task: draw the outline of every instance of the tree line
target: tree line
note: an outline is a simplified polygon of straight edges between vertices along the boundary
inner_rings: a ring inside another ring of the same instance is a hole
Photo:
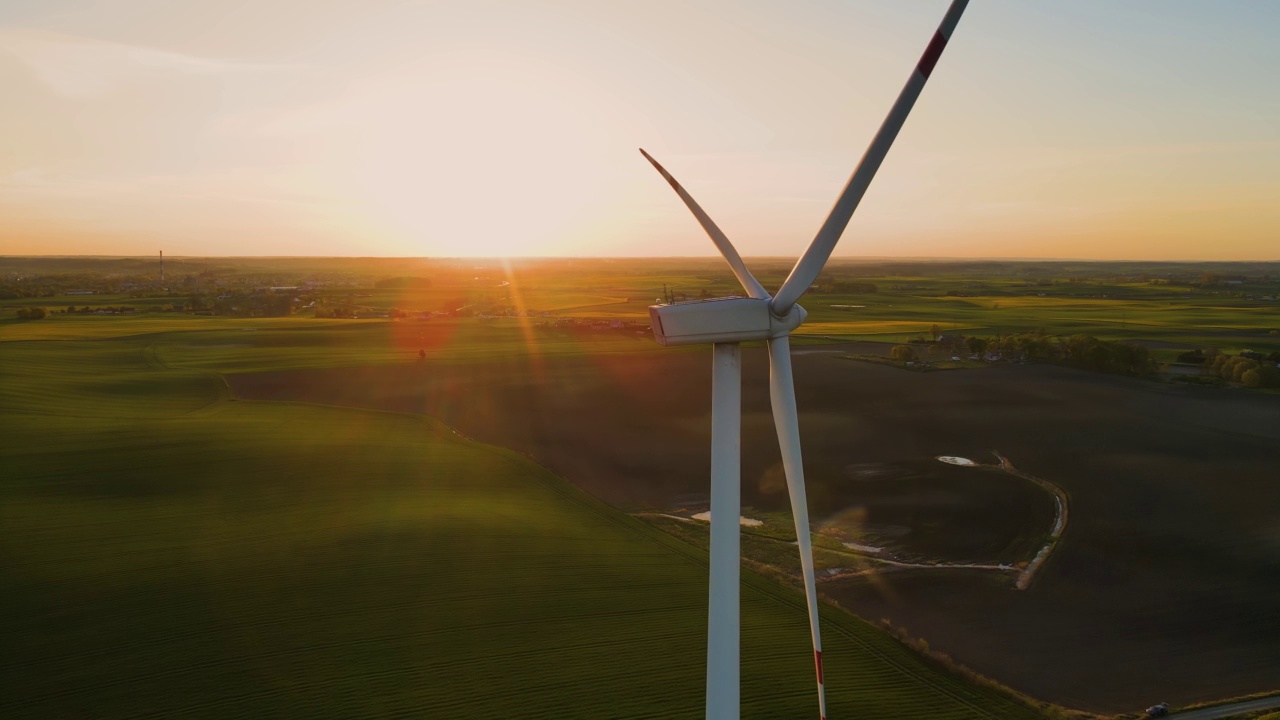
[[[1099,372],[1148,377],[1156,372],[1156,364],[1146,347],[1134,344],[1102,340],[1089,335],[1077,334],[1064,338],[1050,336],[1042,328],[1031,332],[991,337],[954,338],[947,347],[952,352],[968,352],[979,357],[1003,360],[1049,362]],[[911,361],[916,359],[916,352],[909,344],[893,347],[892,356],[895,360]],[[933,345],[940,346],[940,341],[935,339]]]
[[[1205,361],[1204,370],[1207,374],[1215,375],[1223,380],[1239,383],[1249,387],[1280,387],[1280,369],[1274,365],[1241,355],[1233,356],[1216,354]]]

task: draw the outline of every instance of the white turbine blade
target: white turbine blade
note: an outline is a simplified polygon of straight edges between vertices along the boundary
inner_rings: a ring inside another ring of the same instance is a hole
[[[799,548],[816,671],[820,717],[825,719],[826,713],[816,584],[798,425],[798,420],[788,335],[768,341],[770,366],[770,393],[774,422],[778,436]]]
[[[740,494],[741,365],[740,346],[736,343],[713,344],[710,565],[706,698],[706,719],[711,720],[738,720],[740,704]]]
[[[883,123],[869,145],[860,162],[821,228],[774,298],[771,309],[780,316],[785,316],[794,303],[807,291],[822,270],[900,130],[931,73],[969,0],[953,0],[939,27]]]
[[[671,174],[644,150],[640,149],[642,154],[667,181],[684,202],[713,241],[744,289],[750,297],[761,299],[769,299],[770,295],[748,270],[739,254],[724,234]]]

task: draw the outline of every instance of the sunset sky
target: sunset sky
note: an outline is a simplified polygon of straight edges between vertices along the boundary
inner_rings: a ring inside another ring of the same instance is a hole
[[[682,204],[636,150],[643,146],[668,167],[746,255],[794,256],[809,242],[942,16],[947,1],[702,2],[287,0],[4,0],[0,10],[0,254],[204,255],[583,256],[710,255],[715,251]],[[1280,2],[974,0],[836,252],[837,256],[1038,257],[1116,259],[1280,259]]]

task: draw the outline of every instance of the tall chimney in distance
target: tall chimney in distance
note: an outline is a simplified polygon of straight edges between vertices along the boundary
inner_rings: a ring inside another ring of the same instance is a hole
[[[164,282],[164,273],[163,254],[163,250],[159,251],[160,267],[160,282],[162,286]]]

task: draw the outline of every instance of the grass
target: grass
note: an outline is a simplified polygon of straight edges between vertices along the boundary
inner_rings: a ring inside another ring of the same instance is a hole
[[[42,320],[26,322],[7,320],[0,322],[0,341],[31,340],[74,340],[119,338],[180,332],[214,331],[225,332],[251,332],[284,328],[297,328],[302,318],[253,318],[209,317],[170,313],[123,315],[66,315],[55,313]],[[311,319],[313,327],[334,327],[357,321]]]
[[[944,332],[986,335],[1018,333],[1042,328],[1054,335],[1089,333],[1108,340],[1154,340],[1183,347],[1214,346],[1231,353],[1244,349],[1280,350],[1280,310],[1280,303],[1258,299],[1275,296],[1280,288],[1273,279],[1242,286],[1198,287],[1135,281],[1131,276],[1144,274],[1185,276],[1199,271],[1191,267],[1127,268],[1119,264],[1044,263],[1037,267],[1015,263],[872,265],[836,260],[826,270],[832,278],[876,283],[879,292],[860,294],[809,294],[802,300],[810,316],[799,334],[896,342],[927,334],[935,324]],[[567,261],[417,261],[401,259],[288,259],[266,261],[240,259],[213,262],[227,270],[238,267],[239,292],[278,281],[267,278],[289,276],[292,285],[312,271],[345,281],[298,292],[323,303],[383,312],[390,308],[437,311],[463,304],[476,312],[535,311],[561,317],[622,319],[648,323],[647,307],[667,289],[689,298],[741,292],[719,258]],[[0,338],[76,337],[90,327],[101,336],[157,332],[168,323],[185,321],[168,313],[144,313],[124,318],[97,316],[66,318],[55,312],[54,322],[18,323],[0,319]],[[161,296],[129,298],[118,293],[4,300],[5,316],[19,306],[43,305],[55,311],[68,305],[129,305],[142,310],[156,304],[182,305],[189,293],[222,291],[174,284],[172,294],[142,282],[133,292]],[[0,265],[24,274],[40,268],[89,271],[91,261],[0,258]],[[781,259],[753,259],[751,265],[768,288],[778,286],[791,264]],[[209,330],[245,327],[272,328],[290,320],[206,318]],[[429,288],[377,289],[374,280],[391,275],[425,276],[430,280]],[[174,283],[197,269],[204,264],[173,264]],[[1262,264],[1248,272],[1269,273],[1273,266]],[[155,269],[148,257],[138,267]],[[1246,272],[1244,267],[1215,272]]]
[[[233,401],[217,373],[231,369],[336,365],[401,358],[416,349],[403,343],[396,323],[68,317],[1,332],[0,360],[0,629],[8,648],[0,662],[9,690],[0,697],[4,717],[149,716],[699,717],[702,713],[706,554],[595,500],[514,453],[467,440],[427,417],[292,403]],[[1018,718],[1037,713],[996,691],[975,686],[921,660],[882,632],[836,608],[824,608],[828,694],[833,717]],[[793,589],[747,573],[743,590],[743,712],[750,717],[795,717],[814,713],[813,682],[802,597]],[[471,323],[440,327],[433,357],[454,362],[492,361],[506,351],[562,353],[608,352],[633,340],[548,334],[533,341],[520,329]]]
[[[933,323],[926,321],[864,320],[850,320],[843,322],[832,321],[824,322],[806,322],[797,333],[805,335],[836,335],[843,336],[876,335],[928,334]],[[965,327],[960,330],[972,330],[973,328]]]
[[[1196,346],[1207,335],[1210,344],[1220,345],[1238,335],[1259,338],[1252,343],[1280,343],[1280,336],[1268,336],[1268,331],[1280,325],[1280,309],[1273,304],[1225,304],[1215,298],[1196,301],[1177,300],[1020,296],[954,297],[898,293],[869,296],[822,296],[806,299],[811,318],[801,331],[820,334],[870,334],[894,332],[927,335],[930,327],[936,323],[942,331],[984,335],[1007,334],[1043,328],[1052,334],[1065,335],[1081,332],[1109,339],[1159,339]],[[866,304],[862,309],[832,310],[831,305]]]

